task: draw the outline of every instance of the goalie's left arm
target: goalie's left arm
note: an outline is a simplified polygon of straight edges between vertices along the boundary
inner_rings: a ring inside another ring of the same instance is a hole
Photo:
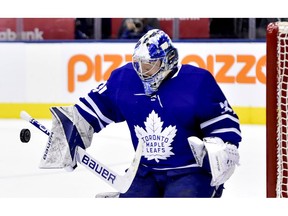
[[[224,183],[231,177],[234,172],[236,165],[239,165],[239,160],[240,158],[237,146],[229,143],[224,143],[222,139],[218,137],[209,137],[203,138],[203,141],[197,137],[193,136],[188,138],[188,141],[191,148],[193,154],[198,165],[201,167],[203,166],[203,160],[206,154],[208,154],[208,156],[212,177],[211,186],[216,186],[220,185]]]

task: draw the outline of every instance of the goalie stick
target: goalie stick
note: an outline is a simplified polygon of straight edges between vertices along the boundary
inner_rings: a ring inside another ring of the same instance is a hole
[[[76,160],[82,165],[102,180],[121,193],[125,193],[130,187],[138,169],[139,164],[141,159],[142,153],[143,144],[139,141],[134,158],[130,166],[125,174],[121,175],[112,170],[105,165],[94,158],[90,155],[83,149],[77,145],[76,152]],[[45,126],[35,119],[30,116],[26,111],[21,111],[20,114],[21,119],[26,120],[44,133],[49,136],[51,131],[45,127]]]

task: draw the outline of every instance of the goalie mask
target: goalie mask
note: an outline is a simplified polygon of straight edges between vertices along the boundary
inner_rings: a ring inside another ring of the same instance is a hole
[[[177,49],[173,46],[170,38],[167,34],[162,31],[158,29],[154,29],[147,32],[137,43],[135,47],[132,59],[133,66],[135,70],[141,79],[144,86],[144,90],[146,95],[151,95],[158,90],[158,88],[167,75],[173,71],[176,71],[178,63],[178,54]]]

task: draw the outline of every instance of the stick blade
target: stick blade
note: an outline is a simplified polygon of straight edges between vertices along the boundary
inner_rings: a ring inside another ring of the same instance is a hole
[[[142,140],[139,140],[138,144],[133,161],[132,162],[125,175],[124,176],[120,176],[122,177],[122,181],[126,183],[122,185],[122,190],[118,192],[124,193],[127,192],[131,185],[137,172],[141,159],[143,148],[143,144]]]

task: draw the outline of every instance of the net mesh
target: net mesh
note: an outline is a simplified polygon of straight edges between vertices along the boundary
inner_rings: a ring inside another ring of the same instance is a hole
[[[288,197],[288,135],[288,23],[281,23],[278,25],[279,29],[278,36],[277,53],[277,57],[278,61],[277,66],[277,128],[277,182],[276,189],[277,197]]]

